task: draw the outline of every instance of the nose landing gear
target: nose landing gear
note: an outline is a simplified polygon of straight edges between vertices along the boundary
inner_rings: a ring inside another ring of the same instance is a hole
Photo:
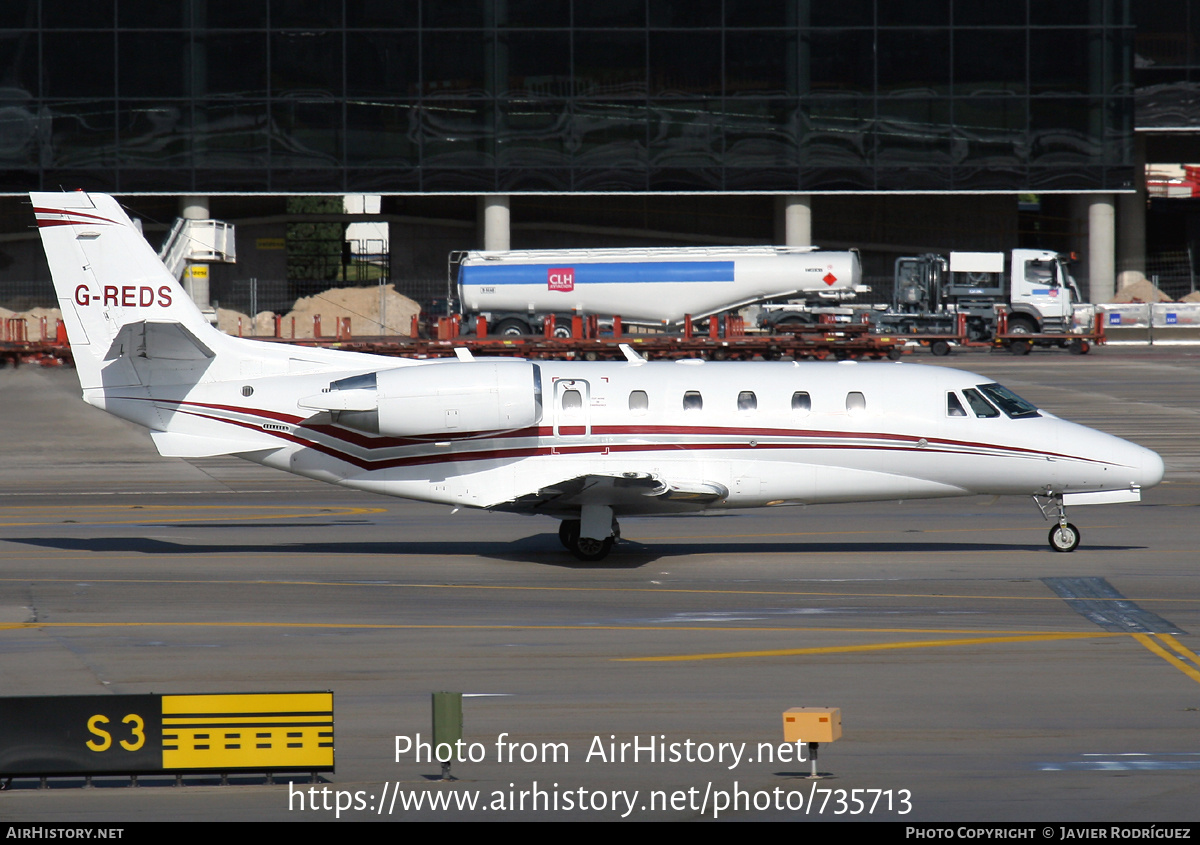
[[[1049,532],[1049,545],[1053,551],[1062,553],[1073,552],[1078,546],[1081,539],[1081,533],[1075,525],[1067,522],[1065,508],[1061,494],[1055,494],[1047,497],[1034,495],[1034,500],[1045,519],[1049,520],[1053,519],[1057,523]]]

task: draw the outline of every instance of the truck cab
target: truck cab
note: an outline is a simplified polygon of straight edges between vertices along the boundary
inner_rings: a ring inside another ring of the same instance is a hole
[[[1043,250],[1017,249],[1012,251],[1011,268],[1009,333],[1068,332],[1072,329],[1074,304],[1082,300],[1075,281],[1068,271],[1066,259],[1058,253]]]

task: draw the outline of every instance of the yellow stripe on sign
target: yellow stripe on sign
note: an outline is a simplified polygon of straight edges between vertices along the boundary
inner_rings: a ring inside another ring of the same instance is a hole
[[[243,694],[162,696],[163,769],[302,769],[332,768],[334,759],[333,693]]]
[[[332,717],[333,705],[333,693],[272,693],[163,695],[162,707],[164,716],[184,713],[214,715],[218,714],[258,712],[276,714],[298,711],[302,712],[323,711]]]

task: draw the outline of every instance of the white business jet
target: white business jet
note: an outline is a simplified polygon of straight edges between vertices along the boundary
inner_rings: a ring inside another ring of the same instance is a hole
[[[1033,496],[1051,521],[1050,546],[1061,553],[1076,549],[1081,533],[1066,519],[1066,505],[1139,502],[1141,490],[1162,480],[1163,461],[1149,449],[1049,415],[995,382],[968,372],[906,364],[647,362],[628,348],[624,363],[533,362],[514,359],[474,359],[463,349],[454,360],[420,361],[233,338],[210,326],[111,196],[79,192],[30,194],[86,402],[147,427],[162,456],[235,455],[266,466],[357,489],[428,502],[559,518],[561,543],[580,560],[605,558],[619,534],[618,517],[735,508],[991,494]]]

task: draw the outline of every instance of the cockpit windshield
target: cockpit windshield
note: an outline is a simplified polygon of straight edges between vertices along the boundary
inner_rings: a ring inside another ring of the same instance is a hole
[[[1037,417],[1041,416],[1036,407],[1031,403],[1001,385],[997,383],[977,385],[978,390],[982,393],[998,407],[1009,417],[1015,419]]]

